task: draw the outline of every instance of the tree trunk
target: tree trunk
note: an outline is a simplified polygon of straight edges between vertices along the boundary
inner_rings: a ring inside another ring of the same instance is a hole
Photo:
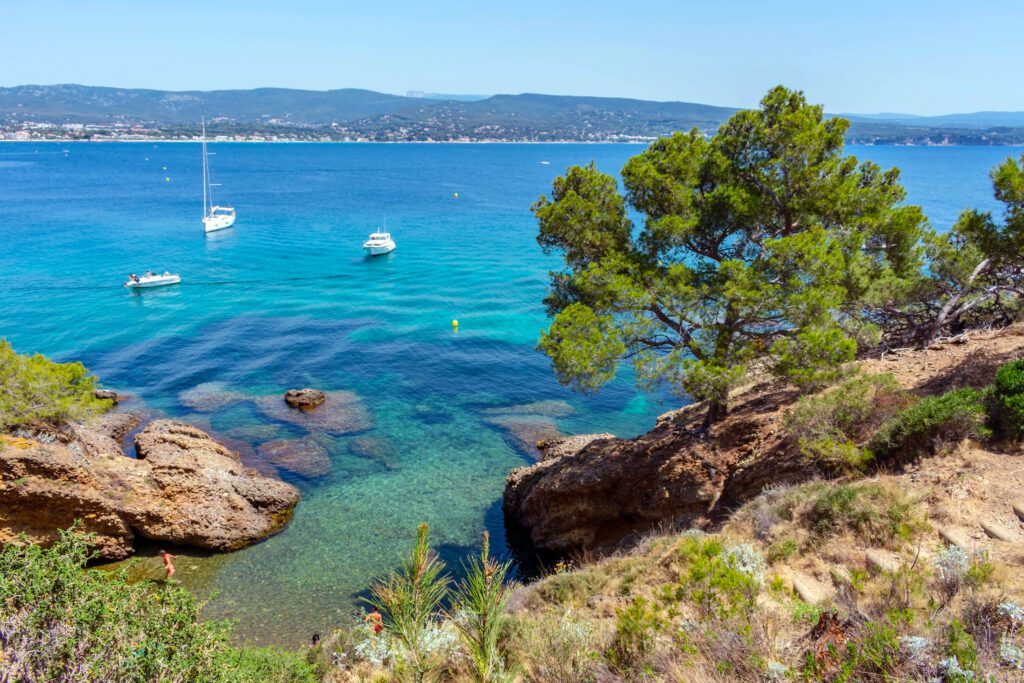
[[[975,268],[959,291],[949,299],[939,312],[933,322],[928,329],[924,338],[921,342],[921,347],[927,347],[930,342],[936,338],[943,328],[951,319],[955,319],[959,313],[952,315],[960,301],[973,290],[977,278],[986,272],[991,264],[991,259],[985,257]]]
[[[728,414],[728,406],[726,401],[715,399],[708,401],[708,408],[701,426],[701,433],[705,438],[709,436],[711,427],[723,418]]]

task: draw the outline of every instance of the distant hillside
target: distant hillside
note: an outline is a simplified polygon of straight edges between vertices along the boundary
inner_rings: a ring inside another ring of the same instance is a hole
[[[389,112],[423,102],[417,99],[357,89],[317,91],[270,88],[247,90],[195,91],[173,92],[156,90],[111,88],[75,85],[25,86],[0,89],[0,119],[12,116],[55,123],[110,123],[119,121],[141,124],[195,124],[204,115],[208,120],[223,117],[243,123],[258,123],[274,119],[302,125],[329,124],[336,121],[350,121]]]
[[[450,96],[413,92],[408,97],[357,89],[318,91],[275,88],[178,92],[69,85],[28,85],[0,89],[0,138],[27,139],[190,139],[196,135],[200,118],[205,116],[212,134],[243,139],[274,139],[418,141],[475,140],[539,141],[573,140],[586,141],[646,140],[695,127],[710,133],[735,112],[735,108],[683,102],[658,102],[632,99],[531,94],[497,95],[480,99],[466,95]],[[848,141],[872,144],[1024,144],[1024,112],[980,112],[927,117],[898,114],[852,115]]]
[[[972,129],[983,129],[1003,127],[1010,128],[1017,128],[1024,127],[1024,111],[1010,112],[986,111],[979,112],[926,116],[899,113],[859,114],[842,114],[842,116],[855,120],[869,120],[880,123],[890,123],[934,128],[949,127]]]

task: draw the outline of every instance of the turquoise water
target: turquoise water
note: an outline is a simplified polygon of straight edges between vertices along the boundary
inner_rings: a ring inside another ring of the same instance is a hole
[[[610,431],[626,437],[643,431],[674,402],[638,392],[624,376],[596,396],[578,396],[559,386],[534,345],[545,320],[542,304],[548,272],[559,263],[538,250],[529,205],[567,165],[592,161],[611,173],[642,148],[628,145],[520,145],[218,144],[211,162],[218,192],[239,211],[236,228],[204,237],[201,228],[199,149],[195,144],[0,144],[0,331],[21,351],[82,360],[110,386],[138,395],[153,412],[183,417],[227,437],[255,463],[262,442],[303,437],[306,430],[262,413],[252,399],[301,385],[356,393],[370,420],[353,431],[314,434],[331,459],[330,473],[315,478],[280,472],[303,491],[294,520],[283,534],[237,553],[211,556],[183,551],[177,577],[210,601],[209,615],[238,617],[240,637],[252,642],[297,643],[337,622],[373,577],[393,567],[421,521],[429,522],[444,557],[456,567],[488,528],[500,547],[505,540],[499,499],[508,469],[531,462],[518,444],[552,432]],[[947,227],[964,206],[993,207],[986,171],[1014,151],[1003,148],[875,148],[853,149],[856,154],[903,168],[911,200],[922,204],[936,226]],[[139,294],[121,289],[128,271],[180,271],[183,285]],[[399,246],[390,256],[367,260],[359,248],[366,235],[386,221]],[[185,393],[198,386],[221,393],[218,403],[197,406]],[[142,548],[139,573],[158,572],[151,548]]]

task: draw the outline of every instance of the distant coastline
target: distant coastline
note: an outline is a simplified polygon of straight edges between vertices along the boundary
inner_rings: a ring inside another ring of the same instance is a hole
[[[319,91],[268,89],[180,92],[69,85],[31,85],[0,88],[0,140],[186,141],[198,140],[202,120],[212,141],[279,142],[550,143],[646,143],[679,131],[697,130],[710,137],[738,108],[689,102],[535,94],[498,95],[471,101],[406,97],[358,89]],[[849,144],[919,146],[1015,146],[1024,144],[1024,112],[977,112],[932,116],[838,114],[849,122],[846,138]]]

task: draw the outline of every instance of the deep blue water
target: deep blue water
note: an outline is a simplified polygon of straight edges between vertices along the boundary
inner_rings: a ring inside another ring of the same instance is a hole
[[[334,623],[371,579],[394,565],[422,521],[429,522],[446,558],[456,565],[486,527],[503,544],[500,496],[507,470],[528,462],[509,430],[529,440],[546,431],[640,433],[674,403],[640,393],[625,376],[594,396],[579,396],[559,386],[534,346],[545,319],[542,303],[548,273],[559,261],[540,252],[529,206],[568,165],[592,161],[613,174],[642,147],[626,145],[496,145],[212,144],[211,167],[220,195],[239,210],[236,228],[204,237],[201,227],[200,155],[196,144],[0,144],[0,332],[21,351],[81,360],[109,386],[138,395],[154,411],[191,420],[250,448],[271,439],[300,438],[303,431],[264,415],[245,399],[199,412],[181,394],[199,386],[252,398],[303,385],[356,392],[373,420],[369,430],[317,437],[331,455],[331,473],[312,480],[281,472],[302,489],[303,499],[287,531],[252,548],[226,555],[182,557],[177,577],[202,595],[216,594],[209,615],[238,617],[241,636],[253,642],[298,642]],[[851,152],[903,170],[910,201],[922,204],[936,227],[948,227],[967,206],[994,209],[987,169],[1020,149],[859,147]],[[183,285],[139,294],[121,288],[128,271],[180,271]],[[391,256],[368,260],[360,252],[365,235],[386,222],[399,246]],[[497,417],[493,410],[541,401],[562,401]],[[155,561],[146,557],[138,571],[157,572]]]

